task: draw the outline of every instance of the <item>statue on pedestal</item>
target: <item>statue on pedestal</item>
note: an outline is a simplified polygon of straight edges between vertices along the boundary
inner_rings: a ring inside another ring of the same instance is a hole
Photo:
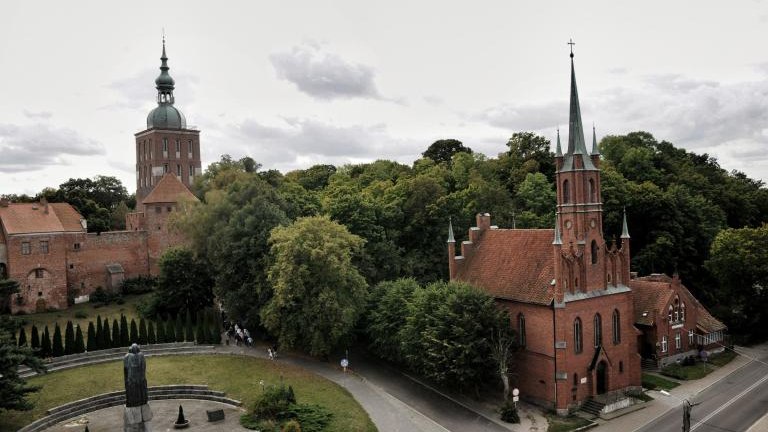
[[[129,349],[129,351],[124,358],[124,377],[126,401],[124,415],[124,432],[151,432],[148,423],[152,418],[152,413],[148,404],[148,394],[146,376],[146,362],[143,354],[141,353],[138,345],[134,343]]]

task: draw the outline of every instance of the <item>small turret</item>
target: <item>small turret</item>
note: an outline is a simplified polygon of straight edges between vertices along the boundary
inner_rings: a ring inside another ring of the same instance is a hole
[[[455,247],[455,241],[451,218],[449,218],[448,236],[447,245],[448,262],[449,272],[449,280],[454,280],[456,276],[457,272],[456,254]]]

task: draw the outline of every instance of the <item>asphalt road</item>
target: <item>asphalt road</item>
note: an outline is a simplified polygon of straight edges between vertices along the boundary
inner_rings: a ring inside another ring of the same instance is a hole
[[[752,361],[740,369],[698,394],[692,402],[697,404],[692,408],[691,423],[691,431],[702,432],[743,432],[768,412],[768,365],[757,361]],[[680,407],[670,411],[639,429],[638,432],[680,432],[682,428],[682,400]]]

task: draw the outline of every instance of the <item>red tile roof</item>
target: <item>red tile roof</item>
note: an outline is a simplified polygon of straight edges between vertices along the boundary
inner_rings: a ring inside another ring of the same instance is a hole
[[[158,203],[175,203],[182,199],[189,199],[198,200],[178,178],[177,176],[171,173],[166,173],[160,180],[153,189],[144,199],[142,202],[143,204]]]
[[[5,207],[0,206],[0,218],[5,230],[9,235],[16,234],[59,232],[81,232],[85,231],[79,222],[83,218],[69,203],[49,203],[47,214],[45,204],[37,203],[12,203]]]
[[[491,295],[497,298],[539,304],[550,304],[554,296],[554,287],[550,284],[554,277],[554,260],[552,243],[554,236],[554,229],[492,229],[485,231],[479,241],[474,244],[474,252],[461,266],[456,278],[483,289]]]

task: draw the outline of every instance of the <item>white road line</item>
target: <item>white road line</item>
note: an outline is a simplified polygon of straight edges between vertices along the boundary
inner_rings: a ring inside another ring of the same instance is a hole
[[[693,431],[710,419],[737,401],[756,387],[768,380],[768,374],[764,377],[756,382],[729,401],[721,406],[717,409],[692,426],[690,430]]]

